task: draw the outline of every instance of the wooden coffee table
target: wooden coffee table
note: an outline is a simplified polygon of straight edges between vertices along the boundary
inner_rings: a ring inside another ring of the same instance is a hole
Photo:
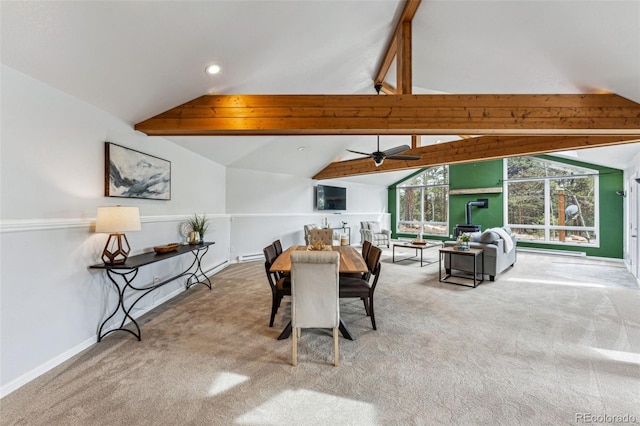
[[[412,242],[406,241],[408,242],[393,242],[392,245],[393,246],[392,253],[392,260],[394,264],[396,262],[395,257],[395,252],[396,248],[406,248],[415,249],[415,255],[407,258],[400,259],[397,261],[403,261],[407,260],[414,261],[419,261],[421,267],[425,266],[423,258],[423,251],[426,249],[437,246],[442,244],[441,242],[425,241],[425,244],[415,244]],[[426,265],[432,264],[436,262],[434,261],[430,262],[427,262]],[[417,260],[418,254],[418,250],[420,253],[420,258]]]

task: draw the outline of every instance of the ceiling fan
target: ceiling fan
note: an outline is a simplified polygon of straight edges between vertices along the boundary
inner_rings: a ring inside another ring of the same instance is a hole
[[[379,135],[377,137],[377,151],[370,153],[366,153],[347,149],[347,151],[358,154],[363,155],[374,160],[376,167],[382,165],[385,159],[404,160],[417,160],[421,159],[421,156],[411,155],[399,155],[401,153],[411,149],[408,145],[403,145],[388,149],[389,150],[381,151],[380,152]]]
[[[347,149],[348,152],[356,153],[373,159],[376,167],[382,165],[385,159],[404,160],[418,160],[422,157],[413,155],[399,155],[401,153],[411,149],[408,145],[401,145],[384,151],[380,151],[379,135],[377,135],[377,151],[370,153],[366,153]],[[379,95],[383,84],[377,83],[373,86]]]

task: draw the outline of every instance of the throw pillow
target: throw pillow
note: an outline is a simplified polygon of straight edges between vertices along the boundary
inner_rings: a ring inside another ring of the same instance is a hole
[[[473,232],[471,233],[470,234],[470,242],[480,242],[480,240],[482,233],[480,232]]]
[[[380,233],[381,231],[381,227],[379,222],[370,222],[369,225],[369,229],[373,231],[374,235],[376,233]]]
[[[480,237],[479,242],[487,244],[489,244],[500,239],[500,236],[496,233],[492,231],[488,230],[482,233]]]

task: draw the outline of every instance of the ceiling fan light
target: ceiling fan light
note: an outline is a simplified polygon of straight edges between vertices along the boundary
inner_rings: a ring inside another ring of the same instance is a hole
[[[384,160],[384,157],[380,157],[382,158],[374,158],[374,162],[376,167],[377,167],[383,164]]]

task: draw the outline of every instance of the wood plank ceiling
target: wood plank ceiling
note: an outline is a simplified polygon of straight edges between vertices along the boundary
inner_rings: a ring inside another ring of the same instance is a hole
[[[640,105],[614,94],[544,95],[474,95],[411,95],[411,23],[421,0],[407,0],[373,83],[381,85],[385,95],[210,95],[202,96],[135,125],[135,129],[153,136],[205,135],[412,135],[412,149],[402,154],[422,156],[418,161],[389,160],[377,168],[371,158],[333,162],[315,175],[313,179],[325,179],[457,163],[636,142],[640,141]],[[461,140],[435,145],[420,147],[419,136],[428,135],[460,135]],[[396,60],[396,88],[384,81],[395,56]],[[473,138],[466,135],[484,135]]]

